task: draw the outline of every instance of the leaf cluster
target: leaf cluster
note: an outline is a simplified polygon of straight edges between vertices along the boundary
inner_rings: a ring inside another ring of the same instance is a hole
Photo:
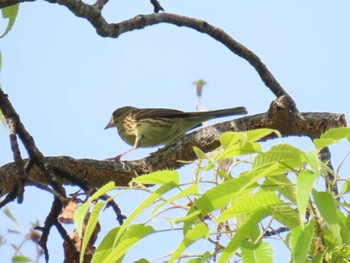
[[[245,262],[273,262],[273,248],[270,242],[274,235],[288,248],[292,262],[346,262],[350,255],[350,218],[347,212],[348,204],[339,200],[349,191],[348,180],[344,185],[338,197],[330,192],[318,190],[316,186],[319,181],[323,180],[332,185],[336,184],[339,178],[328,166],[319,159],[319,154],[324,148],[337,143],[341,140],[350,138],[350,128],[339,128],[327,132],[314,141],[315,150],[305,152],[289,144],[278,144],[264,151],[259,140],[272,133],[279,133],[269,129],[262,129],[239,133],[227,132],[220,137],[221,147],[207,155],[197,148],[193,149],[198,157],[197,167],[192,182],[181,182],[179,171],[160,171],[135,178],[130,185],[130,191],[142,190],[149,192],[149,196],[130,214],[124,224],[110,230],[97,248],[93,257],[93,262],[122,262],[124,257],[131,247],[145,238],[160,232],[151,223],[153,219],[162,219],[169,223],[169,231],[181,231],[182,240],[175,246],[173,252],[165,256],[167,262],[174,262],[186,257],[189,262],[203,262],[216,260],[220,263],[240,258]],[[98,197],[114,187],[111,182],[89,199],[76,213],[75,220],[78,229],[82,229],[84,216]],[[94,203],[82,244],[88,244],[89,237],[97,223],[99,214],[108,201]],[[136,219],[148,209],[152,211],[147,221],[143,223],[136,223]],[[193,244],[205,241],[210,249],[198,248]],[[196,253],[186,254],[190,246],[195,247]],[[170,216],[163,216],[174,210],[179,211]],[[334,181],[328,180],[330,172]],[[138,262],[150,262],[143,258]],[[155,185],[151,189],[147,185]]]

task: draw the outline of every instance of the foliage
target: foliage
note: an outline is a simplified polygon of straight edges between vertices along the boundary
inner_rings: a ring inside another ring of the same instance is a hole
[[[0,38],[3,38],[12,28],[14,24],[17,17],[18,12],[19,8],[19,4],[17,4],[1,9],[3,19],[9,19],[8,24],[3,34],[1,36],[0,34]]]
[[[37,222],[34,223],[28,233],[23,233],[21,229],[21,225],[19,223],[16,218],[6,206],[2,211],[7,218],[13,223],[13,227],[8,229],[7,228],[7,233],[0,235],[0,249],[6,249],[7,246],[11,246],[14,251],[12,258],[12,262],[39,262],[39,261],[43,254],[42,250],[37,243],[40,237],[40,233],[32,228],[40,223]],[[35,246],[35,253],[34,257],[23,254],[24,246],[27,245]],[[14,242],[10,241],[10,235],[17,240]]]
[[[350,138],[350,128],[341,128],[328,131],[320,138],[314,141],[315,149],[310,152],[305,152],[289,144],[278,144],[263,152],[259,140],[276,131],[265,129],[250,131],[243,133],[226,133],[221,136],[221,147],[212,153],[206,154],[199,149],[194,149],[199,159],[193,182],[181,183],[178,171],[160,171],[135,178],[130,185],[130,189],[147,191],[151,194],[135,209],[122,226],[111,229],[97,248],[92,262],[120,262],[133,245],[147,237],[159,232],[148,223],[153,219],[165,219],[170,225],[170,230],[179,225],[182,231],[183,239],[166,258],[170,263],[184,257],[192,258],[187,262],[202,262],[216,260],[220,263],[239,258],[246,262],[273,262],[273,248],[269,241],[272,235],[277,235],[289,250],[293,262],[348,262],[350,251],[349,243],[350,237],[350,216],[345,212],[348,205],[339,203],[340,197],[316,189],[315,185],[318,180],[328,180],[327,173],[333,173],[327,166],[318,159],[318,155],[324,147],[337,143],[341,140]],[[189,246],[204,241],[211,245],[211,249],[196,248],[196,253],[185,254]],[[152,209],[149,220],[142,224],[135,222],[138,216],[148,209]],[[177,210],[175,217],[161,217],[173,210]],[[92,213],[90,220],[97,222],[98,213]],[[348,181],[343,188],[341,194],[349,192]],[[91,202],[79,209],[86,212]],[[83,216],[75,222],[82,225]],[[150,189],[145,185],[155,185]],[[145,258],[139,262],[148,262]],[[211,177],[209,184],[206,178]],[[282,234],[287,229],[288,233]]]

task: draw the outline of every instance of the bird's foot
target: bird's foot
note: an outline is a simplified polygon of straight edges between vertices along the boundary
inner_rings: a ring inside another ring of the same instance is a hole
[[[122,167],[117,170],[123,170],[130,171],[131,169],[129,165],[124,161],[121,160],[121,157],[125,154],[121,154],[115,157],[109,158],[106,159],[107,162],[113,162],[117,163]]]
[[[121,161],[121,157],[124,155],[122,154],[119,155],[115,157],[105,159],[107,160],[105,161],[112,162],[116,162],[123,163],[123,161]]]

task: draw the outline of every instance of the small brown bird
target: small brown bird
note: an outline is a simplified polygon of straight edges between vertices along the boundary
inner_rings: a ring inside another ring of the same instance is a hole
[[[105,128],[117,127],[118,132],[121,138],[128,144],[134,146],[131,149],[113,158],[106,159],[112,162],[112,160],[119,161],[122,156],[134,149],[141,147],[149,147],[163,145],[179,137],[189,131],[202,125],[202,123],[210,119],[234,115],[246,114],[247,112],[245,107],[240,107],[204,112],[185,112],[173,109],[153,108],[149,108],[141,109],[129,106],[116,109],[113,113],[110,121]]]

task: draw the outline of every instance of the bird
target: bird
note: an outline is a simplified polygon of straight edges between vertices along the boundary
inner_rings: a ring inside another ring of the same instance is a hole
[[[111,118],[105,129],[116,127],[122,140],[133,147],[125,152],[113,158],[108,158],[107,161],[120,161],[120,158],[131,151],[140,147],[152,147],[166,144],[179,137],[191,130],[201,126],[203,122],[212,119],[234,115],[247,114],[247,111],[245,107],[238,107],[202,112],[184,112],[179,110],[163,108],[138,108],[130,106],[125,106],[115,110],[113,113]]]

